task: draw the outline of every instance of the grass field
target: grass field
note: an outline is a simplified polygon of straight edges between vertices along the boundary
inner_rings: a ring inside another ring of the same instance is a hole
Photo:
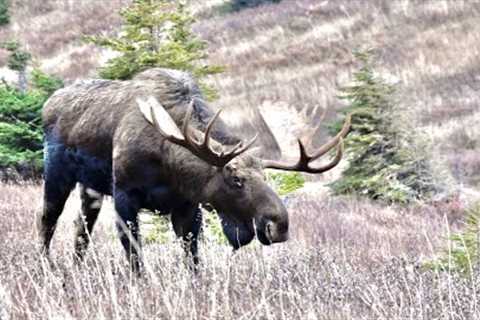
[[[292,221],[292,240],[285,244],[265,248],[256,243],[233,254],[229,247],[205,240],[201,245],[202,262],[197,275],[190,271],[180,243],[150,244],[144,247],[146,275],[139,279],[131,275],[113,228],[113,214],[108,203],[93,234],[93,245],[85,262],[79,266],[73,259],[73,220],[79,208],[76,195],[70,199],[55,236],[51,263],[38,254],[34,220],[40,210],[41,188],[37,185],[1,185],[0,190],[1,215],[0,226],[0,319],[292,319],[408,319],[473,319],[478,316],[478,273],[467,279],[450,272],[437,273],[422,266],[436,254],[450,228],[455,229],[462,212],[456,203],[446,204],[442,207],[422,206],[405,209],[379,206],[353,199],[330,198],[320,194],[298,193],[290,195],[287,201]]]
[[[337,99],[338,87],[349,83],[356,66],[351,49],[373,47],[378,58],[378,71],[397,86],[396,98],[399,106],[422,139],[431,144],[431,155],[454,196],[442,196],[426,204],[414,204],[408,207],[388,206],[350,197],[331,197],[323,186],[339,173],[337,169],[317,179],[309,176],[307,186],[286,198],[291,220],[291,241],[265,248],[255,243],[235,253],[228,247],[206,239],[201,244],[201,265],[196,275],[189,270],[179,241],[149,244],[144,247],[146,273],[142,279],[131,276],[113,226],[115,216],[111,203],[107,202],[92,237],[93,245],[85,262],[79,266],[73,259],[73,221],[80,207],[77,194],[70,198],[53,242],[52,261],[38,255],[35,218],[41,210],[42,189],[40,184],[0,185],[0,319],[347,319],[479,319],[480,269],[472,263],[472,276],[464,277],[449,271],[439,272],[426,268],[424,264],[449,247],[447,236],[461,228],[466,208],[480,197],[477,191],[480,181],[480,76],[480,3],[473,1],[450,1],[378,0],[352,1],[284,0],[280,3],[232,12],[223,0],[189,1],[199,18],[194,30],[209,43],[210,62],[227,66],[227,72],[208,79],[219,89],[220,97],[214,107],[225,107],[233,127],[248,122],[253,108],[259,108],[287,156],[295,152],[295,136],[312,135],[318,145],[327,137],[325,126],[315,129],[321,108],[327,109],[326,120],[334,120],[343,104]],[[34,56],[37,65],[66,79],[67,84],[76,79],[95,76],[95,70],[111,54],[81,42],[82,34],[114,33],[121,23],[117,11],[129,1],[12,0],[12,24],[0,30],[0,40],[15,37],[23,41]],[[0,50],[0,75],[8,75],[3,68],[7,54]]]

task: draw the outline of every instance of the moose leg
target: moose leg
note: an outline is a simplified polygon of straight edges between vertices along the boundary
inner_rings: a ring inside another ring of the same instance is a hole
[[[43,210],[37,220],[37,227],[39,235],[41,248],[41,252],[48,256],[50,244],[56,227],[57,221],[63,211],[65,203],[71,191],[75,185],[75,181],[68,169],[62,162],[63,153],[63,149],[49,147],[47,143],[45,154],[44,189]]]
[[[83,258],[90,241],[90,236],[102,205],[103,195],[81,185],[80,190],[82,205],[81,211],[75,222],[76,233],[75,240],[75,250],[76,256],[80,262]]]
[[[119,233],[120,240],[125,250],[127,258],[130,263],[132,271],[138,274],[140,274],[142,268],[141,247],[139,234],[138,213],[140,207],[138,199],[132,192],[127,192],[117,188],[114,193],[114,198],[115,208],[118,215],[117,224],[117,229]]]
[[[198,254],[198,236],[200,232],[202,223],[202,214],[198,205],[193,205],[187,202],[182,205],[177,207],[172,210],[171,218],[174,230],[178,237],[182,237],[187,254],[191,254],[194,265],[197,265],[199,261]]]

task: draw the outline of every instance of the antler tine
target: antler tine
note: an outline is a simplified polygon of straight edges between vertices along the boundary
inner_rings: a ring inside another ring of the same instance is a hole
[[[192,115],[194,108],[194,100],[192,99],[187,108],[187,112],[185,116],[182,128],[182,131],[186,141],[189,143],[193,144],[197,144],[196,143],[192,138],[189,133],[189,126]]]
[[[215,114],[210,120],[206,127],[205,136],[203,142],[203,146],[206,148],[210,149],[210,133],[214,123],[216,121],[223,109],[219,109]]]
[[[351,114],[347,115],[347,116],[343,126],[340,132],[333,138],[322,146],[312,155],[312,159],[316,159],[320,157],[325,154],[339,144],[340,140],[346,136],[349,131],[351,124]]]
[[[159,124],[154,112],[154,108],[152,107],[150,107],[151,118],[153,122],[154,127],[157,129],[164,138],[172,141],[178,144],[182,144],[182,146],[185,142],[185,140],[184,139],[180,139],[170,134],[168,134],[163,130]]]
[[[244,141],[240,141],[229,153],[230,153],[234,156],[232,158],[237,156],[244,152],[252,146],[255,142],[258,137],[258,133],[256,133],[254,137],[245,145],[242,148],[243,142]]]
[[[343,139],[348,133],[351,123],[351,115],[348,115],[341,131],[332,139],[321,147],[317,152],[312,155],[309,155],[306,150],[305,146],[301,139],[297,139],[298,145],[299,145],[300,157],[295,165],[290,165],[271,160],[262,160],[264,168],[268,168],[292,171],[297,171],[311,173],[321,173],[329,170],[336,166],[340,161],[343,155],[344,148]],[[313,168],[309,166],[310,162],[317,159],[335,147],[337,147],[337,151],[334,159],[325,165],[318,168]]]

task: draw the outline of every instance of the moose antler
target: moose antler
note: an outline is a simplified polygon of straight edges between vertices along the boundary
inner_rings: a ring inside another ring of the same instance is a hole
[[[313,155],[309,155],[306,150],[305,146],[301,139],[297,139],[299,145],[300,157],[298,161],[295,165],[291,165],[271,160],[262,160],[263,168],[269,168],[290,171],[297,171],[311,173],[321,173],[329,170],[336,166],[340,161],[343,155],[343,138],[348,134],[351,124],[351,115],[348,115],[340,132],[332,139],[320,147]],[[337,147],[337,153],[333,160],[327,164],[318,168],[310,168],[309,163],[319,158],[335,147]]]
[[[162,128],[157,119],[156,113],[152,105],[150,108],[152,122],[156,128],[162,135],[166,139],[189,150],[194,154],[208,163],[218,167],[223,167],[234,158],[241,154],[251,147],[256,140],[258,135],[257,133],[245,146],[242,140],[228,152],[222,151],[218,154],[211,146],[211,140],[210,136],[211,130],[215,122],[218,118],[222,110],[220,108],[210,120],[206,127],[204,135],[203,141],[200,141],[191,135],[191,130],[189,125],[193,110],[194,103],[193,99],[188,106],[187,113],[182,128],[183,137],[179,134],[174,135],[166,133]]]

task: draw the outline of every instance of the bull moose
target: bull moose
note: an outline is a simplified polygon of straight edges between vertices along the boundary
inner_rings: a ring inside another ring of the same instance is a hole
[[[115,209],[118,215],[117,224],[120,239],[133,269],[138,271],[142,264],[137,213],[143,208],[170,215],[176,235],[183,238],[196,264],[198,260],[197,238],[202,222],[200,204],[208,204],[215,208],[221,218],[223,230],[231,245],[236,249],[248,243],[256,236],[263,245],[286,241],[288,237],[289,221],[287,210],[279,197],[266,183],[263,169],[267,168],[312,173],[322,173],[336,166],[342,158],[343,139],[349,131],[350,119],[346,120],[342,130],[333,138],[313,153],[307,153],[304,143],[299,139],[300,158],[296,164],[260,159],[250,148],[255,141],[256,135],[247,143],[229,132],[227,126],[219,117],[220,111],[214,113],[204,100],[198,86],[187,73],[167,69],[153,68],[140,73],[129,81],[89,80],[77,82],[54,93],[46,103],[43,110],[45,172],[44,170],[44,206],[38,220],[38,228],[43,253],[47,254],[57,221],[73,188],[80,183],[82,209],[76,222],[75,253],[81,260],[89,243],[89,237],[99,213],[103,195],[113,195]],[[335,158],[325,165],[313,169],[309,163],[337,147]]]

